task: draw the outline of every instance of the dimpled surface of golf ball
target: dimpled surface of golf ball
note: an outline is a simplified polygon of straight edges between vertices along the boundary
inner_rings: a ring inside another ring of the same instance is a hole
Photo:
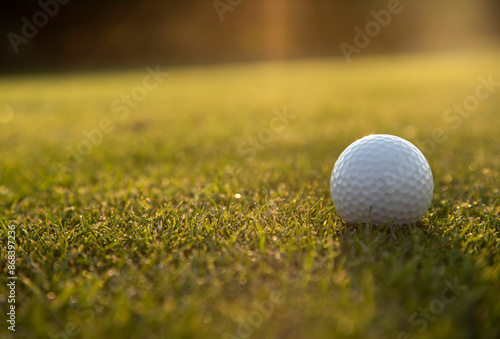
[[[378,225],[391,221],[399,225],[415,223],[422,219],[429,207],[432,199],[434,186],[432,173],[429,165],[423,154],[411,143],[401,138],[391,135],[378,134],[367,136],[352,143],[340,156],[336,162],[332,172],[330,183],[330,189],[333,202],[338,214],[346,221],[352,223],[370,223]]]

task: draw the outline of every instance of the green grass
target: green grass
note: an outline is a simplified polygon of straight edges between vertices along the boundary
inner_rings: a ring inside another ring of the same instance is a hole
[[[110,108],[113,101],[142,83],[146,70],[92,74],[20,76],[0,79],[0,103],[9,103],[15,112],[12,121],[0,125],[0,216],[1,268],[0,301],[2,338],[135,338],[397,338],[403,331],[416,338],[500,338],[499,184],[500,154],[500,87],[457,127],[442,118],[445,111],[474,93],[480,75],[500,80],[499,51],[488,52],[361,58],[349,65],[340,59],[183,68],[162,68],[171,74],[123,119]],[[346,226],[335,211],[329,195],[329,175],[339,154],[354,140],[371,133],[390,133],[407,139],[422,147],[434,173],[435,191],[432,206],[421,224],[405,227]],[[16,333],[7,330],[7,225],[16,226]],[[66,163],[70,148],[75,150],[84,138],[83,131],[96,129],[105,117],[116,127],[75,166],[62,173],[53,165]],[[285,108],[291,117],[285,127],[255,149],[243,144],[269,127],[277,110]],[[437,128],[448,138],[428,146]],[[453,292],[445,288],[455,283],[461,286]],[[436,314],[419,314],[430,307]]]

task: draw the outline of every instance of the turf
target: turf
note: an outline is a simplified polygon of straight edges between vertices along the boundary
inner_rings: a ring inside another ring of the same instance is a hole
[[[450,53],[357,58],[351,65],[340,59],[327,59],[195,67],[161,67],[169,75],[124,117],[112,104],[141,85],[147,70],[3,77],[0,81],[0,103],[8,103],[15,113],[12,121],[0,125],[0,213],[1,270],[0,301],[2,338],[405,338],[500,338],[499,184],[500,154],[500,85],[467,116],[442,115],[474,94],[482,75],[500,81],[499,51],[474,53]],[[347,226],[336,213],[329,195],[329,176],[339,154],[353,141],[372,132],[394,134],[412,141],[424,151],[434,173],[435,191],[431,208],[421,223],[407,227],[358,225]],[[8,296],[7,233],[9,225],[16,225],[16,333],[7,329]],[[115,127],[89,148],[84,148],[85,131],[97,130],[104,119]],[[79,148],[87,153],[77,161],[72,152]]]

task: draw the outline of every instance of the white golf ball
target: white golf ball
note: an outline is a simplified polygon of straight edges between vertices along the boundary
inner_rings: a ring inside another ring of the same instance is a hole
[[[333,203],[339,215],[348,222],[355,223],[372,223],[378,225],[391,221],[395,224],[409,224],[417,222],[422,219],[429,207],[432,199],[434,186],[432,172],[424,155],[411,143],[401,138],[390,135],[379,134],[367,136],[351,144],[340,156],[336,162],[331,175],[330,188]]]

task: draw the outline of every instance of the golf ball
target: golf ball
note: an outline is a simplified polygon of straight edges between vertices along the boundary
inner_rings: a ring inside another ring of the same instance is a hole
[[[333,169],[330,182],[330,189],[333,202],[339,215],[348,222],[355,223],[359,222],[379,225],[391,221],[395,224],[411,224],[422,219],[429,207],[432,199],[434,186],[432,172],[424,155],[411,143],[397,136],[381,134],[367,136],[352,143],[340,156],[336,162]]]

